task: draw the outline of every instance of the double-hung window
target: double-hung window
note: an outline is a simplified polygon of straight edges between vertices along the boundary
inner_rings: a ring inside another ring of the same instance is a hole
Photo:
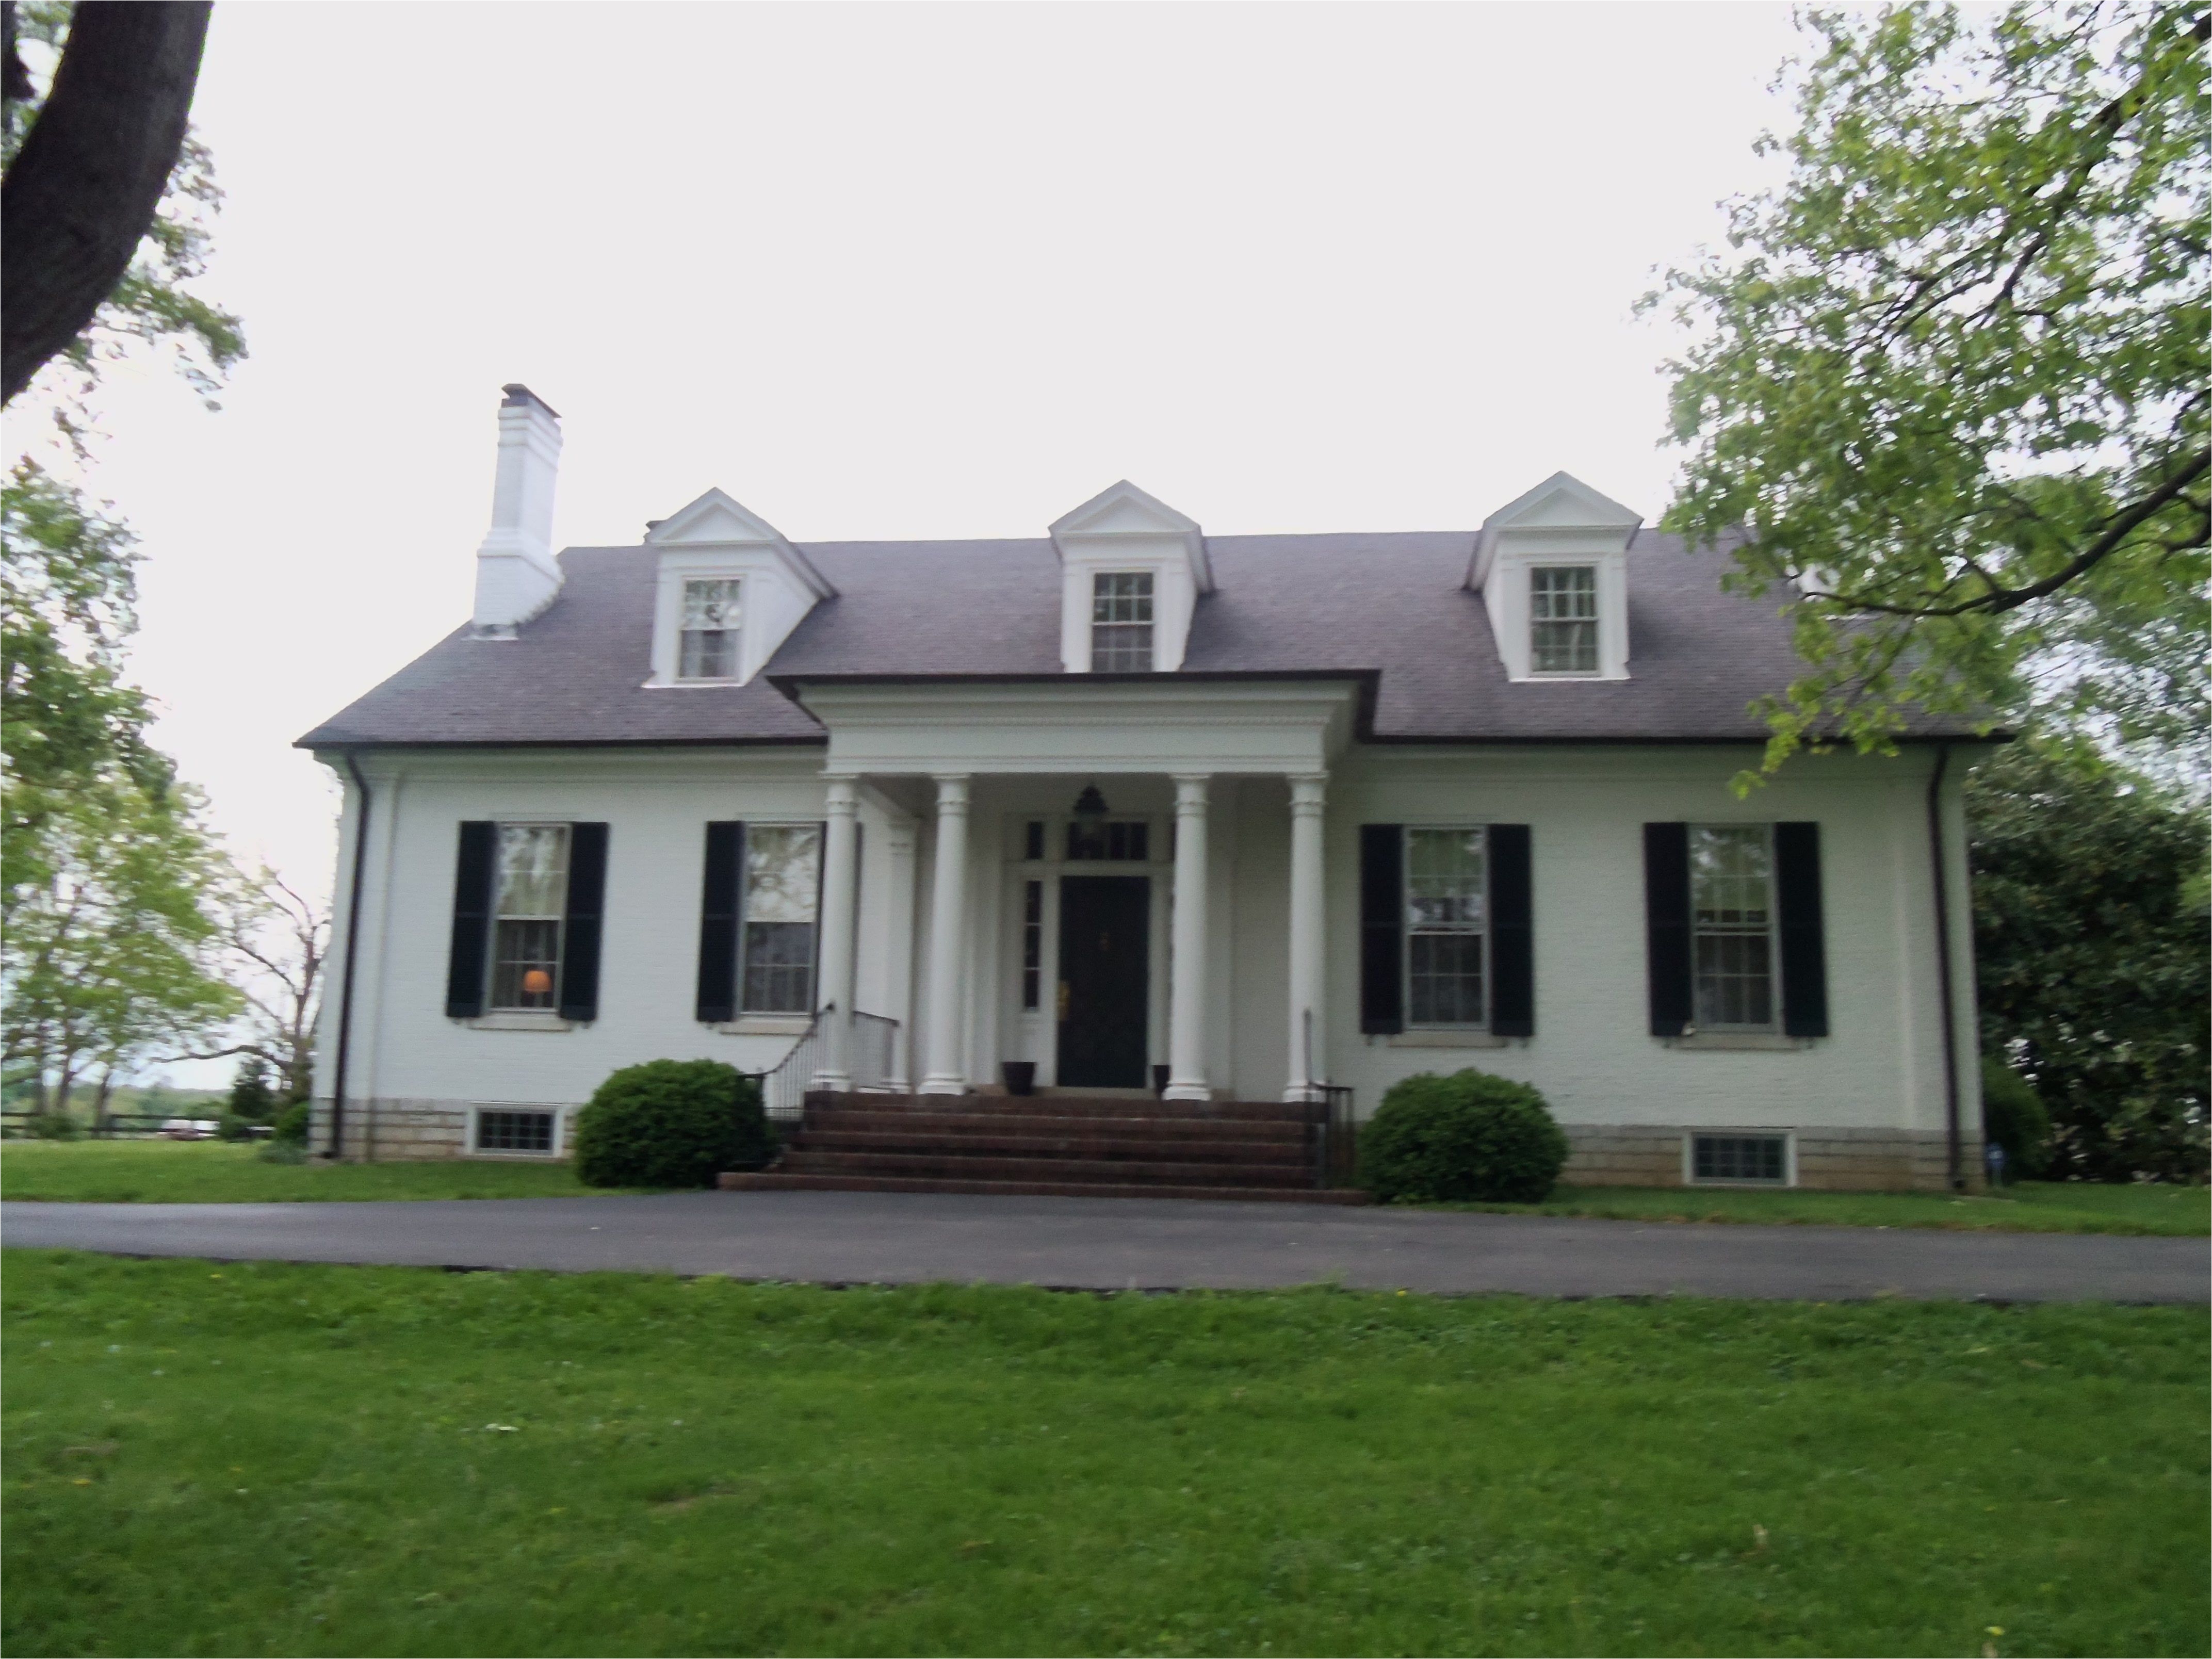
[[[550,1010],[557,1006],[563,921],[568,898],[571,827],[566,824],[501,823],[497,828],[496,883],[489,1006],[498,1010]]]
[[[1153,574],[1146,571],[1093,574],[1091,665],[1093,672],[1150,672],[1153,665]]]
[[[1593,566],[1535,567],[1530,570],[1531,672],[1540,674],[1596,674],[1599,670],[1596,571]]]
[[[1762,825],[1691,826],[1689,838],[1695,1018],[1702,1029],[1762,1030],[1774,1028],[1777,1001],[1773,848],[1771,826]]]
[[[738,672],[738,656],[741,580],[730,578],[692,578],[684,581],[678,678],[684,680],[714,680],[735,678]]]
[[[744,878],[740,964],[741,1011],[747,1013],[805,1013],[813,1011],[815,945],[822,835],[819,825],[750,825],[744,836]]]
[[[1485,1020],[1486,947],[1487,931],[1487,852],[1486,831],[1480,828],[1409,828],[1405,830],[1406,950],[1406,1019],[1413,1026],[1480,1026]]]

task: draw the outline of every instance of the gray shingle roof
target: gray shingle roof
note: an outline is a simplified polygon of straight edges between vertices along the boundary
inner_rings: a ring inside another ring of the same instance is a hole
[[[746,686],[641,690],[648,672],[657,548],[572,548],[562,555],[566,586],[550,607],[510,641],[475,641],[465,626],[299,740],[301,746],[820,741],[821,727],[771,682],[817,675],[1059,675],[1060,565],[1050,541],[1023,540],[815,544],[800,548],[838,591],[799,623],[763,673]],[[1631,678],[1624,682],[1508,682],[1480,597],[1463,587],[1474,532],[1208,537],[1218,592],[1200,600],[1184,664],[1193,672],[1364,671],[1376,677],[1372,736],[1378,740],[1763,740],[1765,729],[1746,707],[1802,672],[1778,605],[1722,593],[1723,553],[1686,553],[1677,538],[1639,531],[1629,551]]]

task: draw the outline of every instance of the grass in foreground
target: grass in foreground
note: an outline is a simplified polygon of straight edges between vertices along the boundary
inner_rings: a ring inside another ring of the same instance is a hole
[[[571,1164],[470,1160],[335,1165],[314,1158],[297,1165],[262,1162],[255,1146],[216,1142],[9,1140],[0,1144],[0,1200],[185,1203],[518,1198],[592,1195],[610,1190],[586,1187],[577,1179]]]
[[[5,1647],[10,1653],[2203,1653],[2207,1644],[2207,1312],[2202,1309],[1451,1300],[1333,1292],[1089,1297],[994,1286],[842,1290],[655,1279],[144,1261],[15,1251],[5,1277]]]
[[[1938,1193],[1851,1193],[1724,1188],[1650,1188],[1561,1186],[1541,1205],[1462,1204],[1423,1207],[1674,1222],[1760,1223],[2200,1237],[2212,1231],[2212,1190],[2203,1187],[2026,1182],[1989,1194],[1957,1196]]]

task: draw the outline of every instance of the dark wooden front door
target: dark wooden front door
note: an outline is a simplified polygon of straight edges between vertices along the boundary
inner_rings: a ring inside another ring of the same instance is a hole
[[[1136,1087],[1146,1086],[1150,895],[1147,877],[1062,877],[1060,892],[1057,1082],[1063,1086]]]

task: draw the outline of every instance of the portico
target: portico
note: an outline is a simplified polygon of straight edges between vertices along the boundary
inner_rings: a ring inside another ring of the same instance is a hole
[[[1082,677],[798,677],[777,683],[826,728],[820,1003],[834,1012],[816,1088],[848,1090],[848,1034],[861,975],[856,941],[861,863],[855,810],[865,794],[900,835],[928,849],[927,915],[908,900],[909,928],[890,944],[926,961],[919,1009],[882,1008],[915,1034],[911,1068],[921,1094],[959,1096],[994,1078],[996,1061],[1022,1061],[1055,1087],[1139,1086],[1163,1063],[1168,1099],[1210,1101],[1225,1084],[1228,1012],[1220,992],[1229,951],[1226,876],[1235,851],[1219,821],[1225,802],[1265,779],[1267,799],[1285,799],[1288,867],[1269,901],[1287,919],[1280,1036],[1284,1100],[1312,1101],[1326,1073],[1325,799],[1329,768],[1350,740],[1364,676]],[[990,821],[975,834],[979,802]],[[899,981],[895,963],[877,981]]]

